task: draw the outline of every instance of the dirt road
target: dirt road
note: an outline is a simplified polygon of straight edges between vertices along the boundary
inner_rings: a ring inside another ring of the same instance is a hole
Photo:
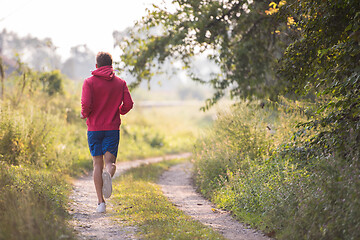
[[[170,170],[164,173],[159,180],[159,184],[162,188],[165,195],[177,206],[187,214],[200,221],[204,224],[212,227],[220,232],[228,239],[261,240],[269,239],[260,233],[247,228],[241,224],[233,220],[229,214],[214,208],[209,202],[196,193],[191,181],[191,163],[186,163],[171,167]],[[75,181],[73,194],[71,196],[70,213],[72,217],[71,223],[74,227],[80,239],[114,240],[117,239],[136,239],[135,234],[137,228],[130,226],[122,226],[118,223],[112,220],[112,208],[111,204],[107,204],[107,213],[104,214],[95,212],[97,201],[95,190],[93,183],[92,176],[86,176]],[[131,168],[137,167],[143,164],[149,164],[171,159],[188,157],[191,155],[187,153],[186,154],[172,155],[164,157],[152,158],[127,162],[121,162],[117,164],[117,171],[114,177],[118,176]]]
[[[236,221],[227,212],[216,209],[214,205],[209,202],[196,192],[191,180],[191,173],[192,163],[184,163],[172,167],[161,176],[158,183],[161,186],[164,193],[174,204],[186,214],[206,225],[211,227],[219,232],[228,239],[235,240],[267,240],[271,239],[261,233],[251,229]]]
[[[96,213],[97,198],[92,178],[92,175],[75,180],[74,185],[74,189],[72,194],[70,197],[71,202],[69,208],[69,212],[72,217],[71,225],[73,225],[78,235],[79,239],[109,240],[122,239],[135,239],[134,234],[136,230],[134,227],[125,227],[120,225],[112,220],[112,208],[111,204],[107,203],[107,213],[104,214],[100,213]],[[128,169],[138,167],[142,164],[148,164],[176,158],[185,158],[190,156],[189,152],[184,154],[170,155],[163,157],[150,158],[146,159],[126,162],[121,162],[117,163],[117,170],[114,178],[117,177]]]

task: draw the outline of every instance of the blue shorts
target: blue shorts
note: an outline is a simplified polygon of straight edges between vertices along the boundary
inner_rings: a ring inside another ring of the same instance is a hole
[[[88,143],[91,155],[94,156],[104,155],[107,151],[114,155],[116,158],[117,156],[119,141],[120,136],[119,135],[119,130],[110,130],[108,131],[88,131],[87,133],[88,139]]]

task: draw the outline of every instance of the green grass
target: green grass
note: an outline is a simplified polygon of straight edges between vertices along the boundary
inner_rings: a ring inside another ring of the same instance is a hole
[[[115,206],[115,218],[123,224],[135,225],[138,226],[142,239],[152,239],[156,240],[165,239],[224,239],[221,235],[215,232],[211,229],[192,219],[174,206],[162,193],[160,187],[156,185],[156,181],[162,172],[166,170],[172,165],[179,163],[185,160],[174,160],[148,165],[144,165],[138,168],[130,170],[118,179],[114,181],[114,188],[112,201]]]
[[[357,157],[352,159],[330,148],[332,139],[327,139],[324,149],[308,143],[317,130],[296,128],[296,123],[306,121],[306,116],[296,109],[306,109],[308,103],[284,103],[278,108],[261,108],[255,103],[239,103],[237,107],[226,113],[221,114],[206,135],[197,142],[194,153],[196,181],[201,192],[219,207],[231,211],[237,219],[274,236],[278,239],[360,239],[359,227],[360,211],[360,178],[355,176],[359,176],[359,162]],[[306,131],[305,137],[300,135]],[[356,151],[355,145],[352,151]],[[348,142],[349,146],[354,143]]]
[[[276,212],[276,207],[281,203],[295,201],[293,197],[295,192],[301,193],[301,189],[295,189],[301,181],[305,184],[307,180],[307,172],[298,164],[289,159],[274,158],[275,153],[280,144],[290,138],[291,130],[297,121],[301,120],[301,116],[271,109],[261,108],[255,103],[250,104],[242,103],[227,112],[219,113],[217,121],[204,137],[198,140],[194,149],[196,181],[201,192],[219,207],[231,211],[237,219],[266,232],[279,228],[271,223],[276,221],[269,221],[268,215],[282,217],[284,213]]]
[[[46,239],[75,239],[72,229],[68,226],[67,221],[69,217],[65,209],[67,208],[67,196],[70,191],[70,187],[65,181],[63,177],[59,174],[45,170],[40,170],[18,166],[8,166],[0,162],[0,210],[1,214],[0,223],[0,239],[4,239],[21,240],[25,239],[29,240]]]
[[[69,175],[77,176],[89,169],[92,164],[87,148],[86,129],[83,123],[77,116],[78,97],[74,95],[50,96],[35,88],[24,92],[28,97],[22,97],[22,101],[12,101],[19,95],[15,94],[18,89],[6,88],[7,96],[0,104],[0,216],[0,239],[24,239],[29,240],[34,239],[75,239],[72,227],[68,225],[69,216],[66,210],[71,187],[67,180]],[[34,81],[39,80],[34,74]],[[7,81],[13,81],[10,76]]]
[[[204,128],[211,126],[213,120],[214,112],[201,112],[199,109],[202,103],[198,102],[184,102],[185,105],[168,107],[145,107],[137,106],[135,101],[135,107],[126,115],[122,117],[121,134],[119,153],[119,161],[140,158],[192,151],[193,146],[197,138],[201,135]]]

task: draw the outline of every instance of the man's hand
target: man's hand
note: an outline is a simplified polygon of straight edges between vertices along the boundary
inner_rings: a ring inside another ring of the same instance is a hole
[[[82,114],[81,112],[80,114],[80,118],[82,119],[86,119]]]

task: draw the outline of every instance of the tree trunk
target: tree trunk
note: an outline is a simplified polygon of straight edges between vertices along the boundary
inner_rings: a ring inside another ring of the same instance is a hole
[[[3,65],[2,57],[0,55],[0,70],[1,86],[1,100],[5,99],[4,98],[4,87],[5,73],[5,69]]]

